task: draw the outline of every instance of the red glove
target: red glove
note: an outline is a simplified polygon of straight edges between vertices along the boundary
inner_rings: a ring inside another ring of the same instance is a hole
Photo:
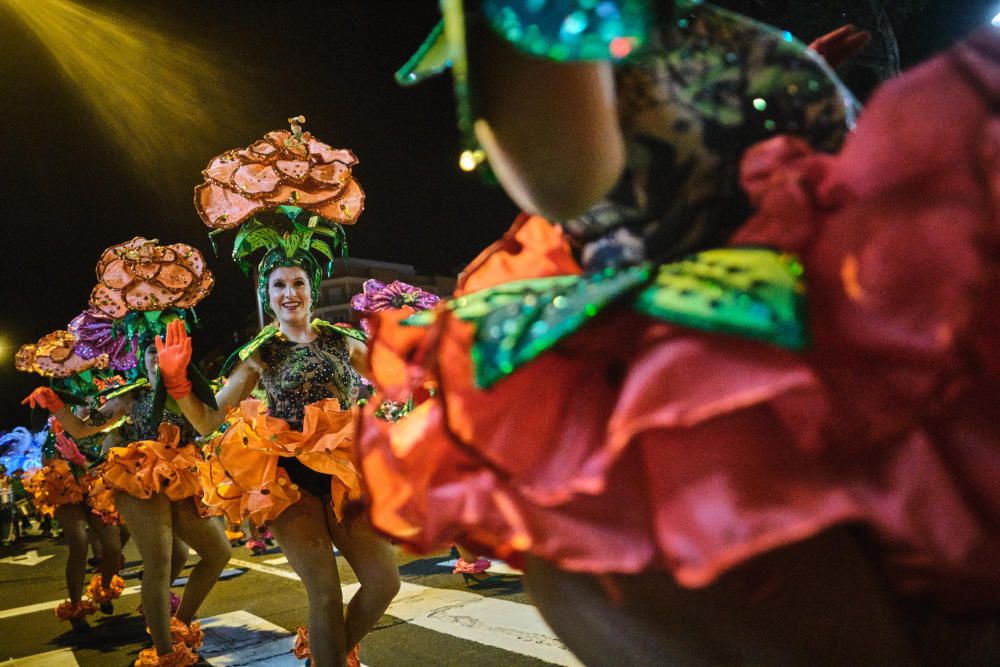
[[[854,57],[866,48],[871,40],[871,35],[867,32],[858,30],[854,25],[846,25],[817,39],[808,46],[823,57],[831,67],[835,68]]]
[[[48,387],[38,387],[29,394],[21,403],[23,405],[29,405],[33,408],[40,407],[54,413],[59,411],[66,407],[64,403],[52,389]]]
[[[175,399],[182,399],[191,393],[192,385],[187,376],[187,369],[192,356],[192,349],[191,340],[187,333],[183,319],[175,319],[168,324],[166,334],[166,343],[158,335],[155,340],[160,373],[167,393]]]

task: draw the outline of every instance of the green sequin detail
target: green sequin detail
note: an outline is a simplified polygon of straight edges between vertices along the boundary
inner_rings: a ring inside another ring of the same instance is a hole
[[[627,56],[640,46],[651,31],[652,13],[649,0],[482,0],[481,11],[487,22],[498,35],[517,48],[527,53],[559,62],[587,60],[616,60]]]
[[[637,296],[634,306],[637,311],[667,321],[706,331],[734,334],[797,350],[807,346],[808,338],[804,322],[805,288],[801,280],[802,265],[791,255],[764,249],[740,249],[728,248],[700,252],[685,260],[661,265],[654,281]]]
[[[807,347],[808,337],[805,321],[805,291],[802,266],[794,256],[765,249],[725,248],[701,252],[679,261],[653,267],[647,264],[624,268],[609,268],[602,272],[584,276],[560,276],[511,282],[450,300],[446,305],[452,316],[474,323],[476,332],[472,350],[476,385],[485,390],[581,328],[587,321],[628,295],[634,295],[633,306],[639,313],[702,331],[736,335],[796,350]],[[406,326],[430,326],[440,314],[440,310],[419,312],[403,321]]]
[[[650,274],[649,266],[637,266],[584,276],[560,276],[511,282],[454,299],[447,305],[455,317],[475,323],[476,336],[472,352],[476,369],[476,384],[482,388],[488,388],[573,333],[609,305],[647,281]],[[425,311],[406,319],[407,325],[423,325],[433,320],[433,311]]]

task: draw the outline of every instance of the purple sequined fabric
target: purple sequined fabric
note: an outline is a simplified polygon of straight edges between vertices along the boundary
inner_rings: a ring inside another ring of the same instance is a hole
[[[356,310],[369,314],[385,310],[402,308],[407,306],[416,310],[426,310],[436,305],[440,299],[437,295],[400,281],[394,281],[388,285],[376,279],[368,279],[363,286],[363,292],[354,296],[351,301],[352,307]]]
[[[83,359],[90,359],[103,354],[108,354],[110,367],[120,371],[132,370],[138,364],[136,342],[127,338],[123,333],[114,334],[113,329],[113,320],[97,310],[92,308],[82,312],[69,324],[69,329],[77,339],[75,353]]]

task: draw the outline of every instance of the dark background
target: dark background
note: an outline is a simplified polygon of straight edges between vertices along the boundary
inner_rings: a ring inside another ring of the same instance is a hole
[[[223,75],[204,89],[204,104],[193,105],[187,124],[164,120],[174,144],[153,171],[138,169],[127,148],[114,140],[79,84],[66,79],[48,47],[9,9],[8,2],[47,2],[51,0],[0,0],[0,268],[0,430],[27,423],[28,411],[17,402],[42,380],[13,370],[15,349],[67,324],[84,307],[95,281],[94,267],[102,249],[139,235],[169,243],[184,241],[202,249],[218,279],[214,291],[197,309],[204,328],[195,334],[195,353],[231,338],[236,323],[255,309],[251,286],[226,257],[233,234],[222,235],[218,258],[212,257],[205,228],[193,210],[191,193],[209,159],[227,149],[245,146],[269,130],[285,128],[288,115],[305,114],[307,130],[334,147],[351,147],[361,160],[354,173],[367,192],[366,212],[348,234],[352,256],[413,264],[422,272],[452,274],[506,229],[517,211],[504,194],[457,170],[458,140],[449,80],[446,76],[412,89],[397,88],[391,75],[413,52],[439,17],[433,0],[386,0],[259,2],[244,0],[78,1],[75,7],[154,30],[179,49],[195,49]],[[989,20],[1000,8],[1000,0],[931,0],[923,12],[895,26],[904,65],[916,63]],[[141,72],[145,62],[140,49],[115,55],[124,70]],[[53,0],[66,12],[75,8],[65,0]]]

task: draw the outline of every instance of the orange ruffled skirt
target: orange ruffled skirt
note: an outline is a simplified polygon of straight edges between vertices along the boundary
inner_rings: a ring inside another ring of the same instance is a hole
[[[301,498],[301,491],[278,463],[281,457],[294,457],[310,469],[331,476],[331,505],[339,521],[346,503],[361,498],[361,480],[353,459],[356,410],[341,410],[337,399],[326,399],[305,407],[302,430],[294,430],[284,420],[267,415],[265,404],[249,398],[228,414],[225,431],[204,446],[205,460],[198,465],[206,504],[224,513],[228,520],[237,524],[247,518],[259,526],[273,519]]]
[[[1000,34],[986,33],[881,89],[839,156],[815,155],[793,139],[778,139],[751,150],[744,160],[744,183],[760,211],[733,240],[733,245],[763,245],[799,254],[810,293],[812,347],[803,354],[731,336],[696,331],[639,315],[624,304],[594,319],[576,334],[485,391],[475,387],[471,323],[445,316],[429,327],[400,326],[401,314],[385,312],[374,323],[370,360],[376,386],[391,400],[399,400],[430,379],[438,393],[396,424],[380,421],[366,408],[358,447],[374,526],[421,552],[459,541],[486,555],[509,558],[528,552],[568,570],[594,572],[670,571],[682,586],[699,587],[754,556],[813,536],[838,523],[866,526],[898,591],[933,594],[957,610],[998,604],[1000,592],[1000,268]],[[579,272],[558,228],[529,217],[474,262],[459,287],[466,293],[510,280]]]
[[[148,440],[133,442],[124,447],[115,447],[110,449],[107,460],[99,470],[104,483],[110,490],[123,492],[140,499],[146,499],[157,493],[163,493],[172,501],[178,501],[193,497],[198,498],[202,492],[197,472],[201,454],[195,444],[180,444],[180,430],[173,424],[161,423],[157,440]]]
[[[52,517],[58,507],[67,504],[82,503],[86,497],[92,477],[89,473],[78,478],[74,475],[67,461],[56,457],[39,469],[26,472],[22,479],[26,492],[31,495],[35,508],[44,515]]]

